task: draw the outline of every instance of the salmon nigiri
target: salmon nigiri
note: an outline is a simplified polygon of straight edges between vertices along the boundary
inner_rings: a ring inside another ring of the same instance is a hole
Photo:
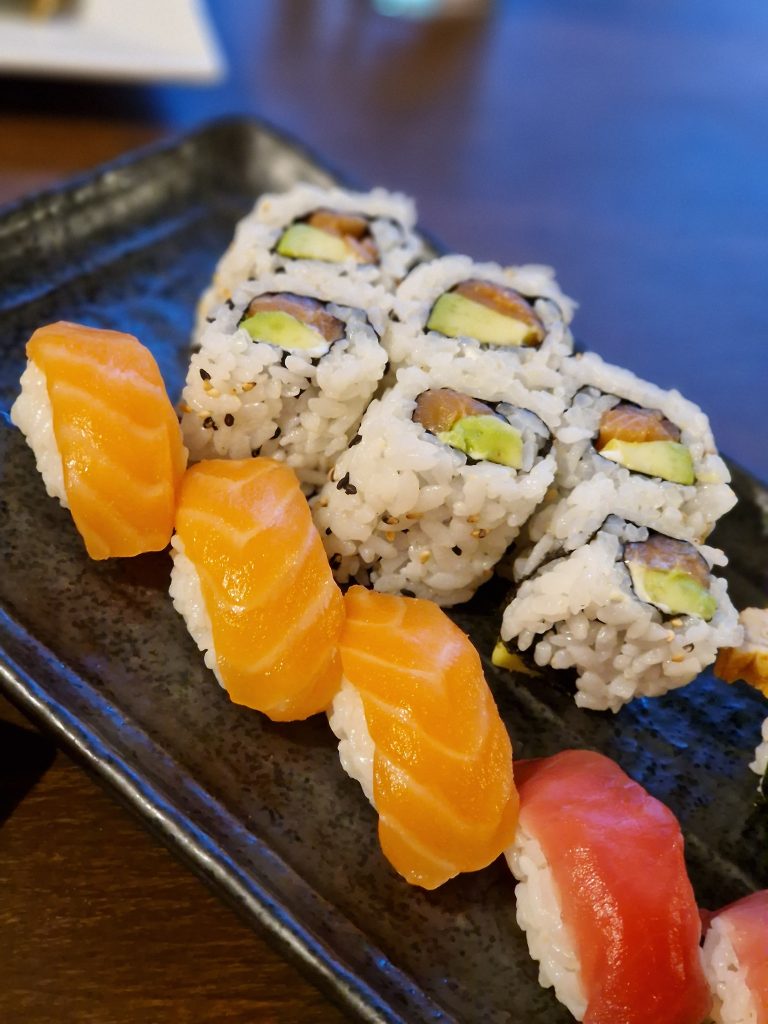
[[[346,593],[346,623],[340,644],[344,681],[333,703],[329,724],[340,740],[339,750],[343,768],[359,782],[379,813],[379,837],[384,855],[408,882],[432,890],[460,872],[479,870],[493,861],[513,839],[517,820],[518,801],[513,776],[511,744],[483,675],[480,659],[468,638],[433,602],[372,592],[356,585]]]
[[[768,891],[762,890],[751,894],[713,914],[705,940],[703,953],[706,972],[715,1001],[712,1016],[713,1024],[768,1024]]]
[[[22,391],[11,410],[11,420],[21,429],[34,453],[48,493],[68,509],[92,559],[125,557],[166,548],[172,532],[176,498],[187,457],[178,422],[153,355],[134,336],[62,322],[37,329],[27,344],[27,366],[21,379]]]
[[[258,710],[279,721],[298,720],[327,709],[341,681],[341,666],[337,647],[344,617],[343,598],[333,578],[296,475],[286,466],[264,457],[237,461],[205,460],[188,470],[182,484],[172,548],[174,561],[170,594],[199,648],[207,652],[205,660],[233,701]]]
[[[702,1024],[711,1002],[700,959],[701,920],[684,862],[682,832],[673,814],[605,756],[585,750],[571,750],[546,758],[515,763],[520,796],[519,828],[514,847],[508,853],[509,865],[520,883],[516,888],[518,924],[526,931],[531,956],[540,961],[539,975],[542,985],[554,985],[556,995],[579,1021],[598,1024]]]

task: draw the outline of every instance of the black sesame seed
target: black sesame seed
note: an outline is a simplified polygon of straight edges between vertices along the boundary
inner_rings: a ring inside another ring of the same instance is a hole
[[[256,448],[251,450],[251,457],[255,458],[260,456],[260,448]]]
[[[331,536],[332,531],[330,527],[326,527],[325,530],[325,534],[329,536],[330,534]]]
[[[345,490],[350,481],[350,477],[348,471],[336,484],[338,490]]]
[[[208,323],[212,323],[215,321],[215,317],[211,316],[207,316],[206,318],[206,322]]]
[[[358,444],[362,441],[362,437],[358,432],[352,439],[349,443],[349,447],[352,447]]]
[[[452,552],[458,556],[462,556],[462,549],[457,545],[456,545],[451,548]]]
[[[281,428],[278,426],[270,439],[275,440],[280,436],[281,432]]]
[[[203,421],[203,428],[209,429],[218,430],[218,427],[212,416],[207,416]]]
[[[234,415],[230,413],[227,413],[224,418],[224,422],[226,426],[230,427],[234,425],[235,419]]]
[[[199,373],[202,380],[206,381],[211,379],[211,376],[209,372],[202,368],[200,368]]]
[[[226,300],[226,304],[227,306],[230,310],[234,310],[235,308],[235,304],[231,298]]]
[[[406,589],[402,589],[401,594],[406,597],[415,598],[416,594],[412,590]]]

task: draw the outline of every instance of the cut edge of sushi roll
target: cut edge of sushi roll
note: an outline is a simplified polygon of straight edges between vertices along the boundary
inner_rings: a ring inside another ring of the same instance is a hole
[[[741,964],[732,940],[730,927],[727,921],[716,916],[707,932],[702,951],[702,958],[705,974],[714,998],[714,1005],[711,1012],[712,1024],[755,1024],[758,1020],[754,997],[748,985],[746,968]]]
[[[33,360],[29,360],[20,380],[21,392],[10,410],[11,421],[21,430],[34,454],[38,471],[41,475],[48,495],[57,499],[65,509],[70,508],[65,485],[62,458],[54,435],[52,406],[48,395],[46,374]]]
[[[579,959],[573,939],[563,919],[560,901],[549,862],[540,843],[519,824],[514,846],[505,853],[510,869],[518,882],[515,889],[517,908],[517,922],[525,934],[530,955],[539,964],[539,984],[544,988],[553,987],[556,997],[578,1021],[582,1020],[588,1004],[579,972]]]

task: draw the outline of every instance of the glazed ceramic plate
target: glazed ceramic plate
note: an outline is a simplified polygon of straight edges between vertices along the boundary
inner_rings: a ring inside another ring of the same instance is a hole
[[[161,80],[207,82],[218,80],[224,72],[224,62],[208,20],[203,0],[103,0],[72,0],[49,19],[30,16],[31,0],[13,0],[9,3],[0,2],[0,70],[16,74],[92,78],[103,80]]]
[[[375,814],[338,764],[333,738],[323,718],[280,726],[230,703],[209,672],[166,595],[171,561],[165,554],[105,563],[89,562],[67,513],[46,496],[31,453],[7,418],[24,364],[24,342],[37,325],[62,318],[133,332],[154,350],[172,394],[181,390],[195,302],[240,217],[258,194],[304,180],[329,183],[334,176],[301,148],[254,122],[221,122],[179,141],[137,154],[68,186],[21,203],[0,218],[0,687],[20,708],[50,730],[143,817],[147,825],[252,922],[269,930],[280,948],[303,965],[316,982],[361,1020],[417,1023],[430,1021],[565,1022],[571,1018],[537,982],[537,971],[515,922],[513,880],[502,862],[429,893],[410,888],[391,871],[377,848]],[[519,757],[543,755],[580,745],[604,751],[678,814],[685,830],[691,874],[701,905],[715,907],[767,883],[765,817],[755,802],[755,776],[747,769],[766,708],[761,697],[741,685],[728,687],[705,674],[692,686],[662,699],[637,701],[616,716],[579,711],[573,703],[568,679],[503,678],[488,664],[505,587],[493,581],[454,615],[480,649]],[[732,593],[738,606],[765,602],[768,543],[764,531],[765,492],[748,475],[735,473],[741,504],[723,523],[716,539],[730,553]]]

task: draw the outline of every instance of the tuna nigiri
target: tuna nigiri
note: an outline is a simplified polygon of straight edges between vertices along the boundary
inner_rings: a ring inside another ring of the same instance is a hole
[[[62,322],[35,330],[26,347],[28,362],[21,380],[22,391],[11,410],[11,420],[21,429],[34,453],[48,493],[68,509],[91,557],[96,560],[164,549],[170,541],[177,493],[187,460],[178,422],[153,356],[134,336]]]
[[[539,975],[542,985],[554,985],[555,993],[577,1019],[596,1024],[701,1024],[710,1007],[710,998],[699,955],[701,922],[683,858],[683,840],[676,817],[609,759],[593,752],[573,750],[543,759],[515,763],[520,796],[520,823],[514,846],[508,853],[509,865],[520,883],[516,888],[518,924],[526,931],[530,954],[540,962]]]
[[[258,710],[279,721],[298,720],[327,709],[341,681],[341,665],[337,647],[344,615],[342,595],[333,579],[297,477],[288,467],[265,458],[236,461],[214,460],[201,462],[187,471],[182,484],[172,548],[173,565],[170,594],[199,648],[207,652],[205,660],[233,701]]]
[[[518,799],[514,783],[511,743],[484,678],[479,657],[465,634],[432,602],[372,592],[355,585],[346,593],[346,622],[340,645],[344,680],[332,708],[329,724],[340,740],[339,749],[343,768],[359,782],[379,813],[379,837],[384,855],[408,882],[432,890],[460,872],[479,870],[494,860],[512,840],[517,822]]]
[[[726,907],[713,915],[704,945],[704,965],[714,998],[712,1017],[714,1024],[768,1024],[768,891],[763,890],[752,894]]]

